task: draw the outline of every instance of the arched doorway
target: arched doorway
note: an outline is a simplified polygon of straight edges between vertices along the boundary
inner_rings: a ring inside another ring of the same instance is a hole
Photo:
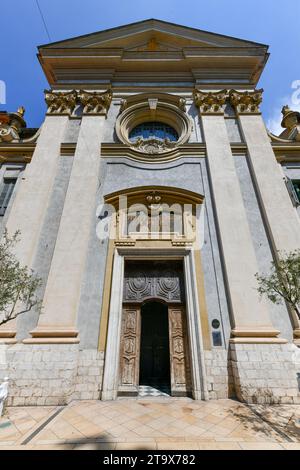
[[[140,365],[139,382],[140,386],[148,386],[166,393],[170,392],[170,359],[169,338],[168,309],[167,305],[161,302],[155,301],[149,301],[141,306],[141,333],[140,356]]]

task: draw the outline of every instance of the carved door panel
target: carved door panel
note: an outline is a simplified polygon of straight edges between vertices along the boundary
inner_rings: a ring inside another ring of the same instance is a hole
[[[120,357],[120,375],[119,392],[128,394],[137,395],[138,393],[139,376],[140,336],[140,310],[139,306],[127,306],[123,308],[121,334]]]
[[[187,333],[186,314],[183,306],[169,306],[169,330],[170,350],[171,372],[171,392],[172,396],[183,396],[191,391],[191,375],[190,364],[189,349]]]

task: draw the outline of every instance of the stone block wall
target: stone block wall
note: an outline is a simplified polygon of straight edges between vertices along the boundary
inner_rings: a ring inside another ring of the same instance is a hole
[[[7,402],[7,406],[42,405],[64,405],[75,399],[95,399],[99,398],[102,381],[103,365],[103,354],[95,350],[79,350],[79,344],[25,344],[19,343],[12,345],[0,344],[0,378],[9,377],[9,396]]]
[[[223,399],[228,398],[234,396],[234,390],[233,377],[231,369],[230,361],[228,359],[228,350],[224,349],[214,349],[204,352],[206,370],[208,390],[210,399]]]
[[[102,385],[102,379],[104,363],[104,353],[96,350],[80,350],[78,344],[28,344],[19,343],[11,345],[0,344],[0,383],[7,375],[9,379],[9,396],[7,402],[7,406],[64,405],[73,400],[80,400],[99,399]],[[222,399],[235,396],[240,400],[247,403],[276,404],[300,404],[300,349],[293,344],[240,344],[230,343],[230,350],[215,348],[210,351],[205,351],[205,360],[208,390],[210,399]]]
[[[281,344],[236,344],[232,343],[230,346],[231,364],[235,386],[236,395],[239,400],[249,403],[270,404],[300,404],[300,350],[293,343]]]

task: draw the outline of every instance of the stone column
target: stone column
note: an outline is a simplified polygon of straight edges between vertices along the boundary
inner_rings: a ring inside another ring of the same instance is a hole
[[[37,328],[31,332],[33,338],[25,342],[57,342],[66,343],[79,341],[76,325],[81,286],[86,258],[95,202],[95,197],[99,181],[100,155],[100,148],[106,116],[112,97],[111,92],[100,93],[96,92],[91,93],[83,92],[77,95],[84,107],[82,120],[69,183],[52,261],[45,292],[43,303],[44,308],[40,316]]]
[[[262,90],[258,90],[253,92],[241,92],[231,91],[230,96],[230,100],[236,111],[248,150],[248,158],[253,179],[267,229],[274,253],[277,254],[278,251],[287,252],[300,248],[300,221],[299,216],[291,201],[284,181],[282,172],[280,167],[276,160],[267,131],[260,112],[259,107],[262,100]],[[295,337],[300,336],[300,327],[299,320],[294,316]]]
[[[247,342],[274,342],[283,341],[275,337],[280,333],[272,325],[266,301],[260,299],[256,289],[257,285],[255,274],[258,270],[258,266],[236,171],[223,115],[223,106],[228,95],[225,90],[217,93],[209,93],[195,92],[195,102],[200,109],[207,150],[207,157],[217,220],[226,279],[234,327],[231,334],[235,337],[234,341]]]
[[[74,92],[68,93],[62,93],[56,92],[52,93],[46,92],[46,101],[49,106],[46,117],[41,129],[31,163],[27,165],[23,175],[14,201],[9,216],[6,226],[10,235],[14,234],[18,229],[20,232],[20,240],[16,245],[14,251],[16,256],[22,265],[32,266],[44,218],[49,200],[57,169],[58,160],[60,153],[60,148],[68,121],[68,117],[75,105],[76,95]],[[16,321],[12,321],[0,328],[0,338],[14,338],[16,331]]]

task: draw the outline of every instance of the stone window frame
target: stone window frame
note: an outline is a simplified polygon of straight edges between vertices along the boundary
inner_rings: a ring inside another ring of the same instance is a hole
[[[0,223],[4,223],[7,219],[13,202],[19,186],[20,178],[24,171],[26,164],[22,163],[7,162],[0,165],[0,194],[4,186],[4,180],[7,178],[16,179],[16,181],[12,193],[11,193],[7,207],[4,213],[0,215]]]
[[[161,148],[159,153],[167,153],[175,148],[187,143],[192,133],[192,122],[190,118],[185,112],[185,100],[177,96],[159,93],[161,94],[148,94],[134,95],[123,101],[121,108],[121,112],[117,119],[115,128],[118,139],[127,146],[142,153],[147,153],[146,149],[137,148],[134,142],[129,139],[129,135],[132,130],[139,125],[148,122],[154,121],[161,122],[174,128],[178,135],[178,141],[171,141],[171,146],[166,145]]]

